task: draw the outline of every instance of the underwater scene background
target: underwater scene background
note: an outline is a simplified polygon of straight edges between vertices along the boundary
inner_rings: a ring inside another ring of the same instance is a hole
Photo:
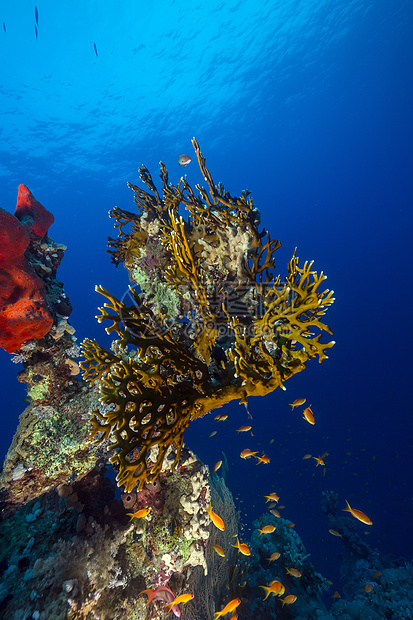
[[[3,2],[0,11],[0,200],[0,207],[14,213],[18,185],[23,183],[56,219],[48,234],[67,249],[56,274],[74,308],[70,318],[79,345],[86,337],[109,349],[113,339],[94,318],[103,299],[94,290],[99,284],[121,300],[129,285],[128,270],[114,265],[107,251],[107,237],[117,237],[107,211],[115,208],[137,212],[127,183],[142,186],[137,168],[146,166],[160,191],[159,162],[163,161],[175,186],[184,173],[190,186],[206,185],[190,141],[195,136],[215,183],[221,182],[233,197],[248,189],[263,225],[282,245],[275,255],[275,273],[284,276],[295,247],[301,260],[314,260],[314,270],[326,274],[335,299],[325,318],[336,342],[321,365],[315,358],[281,390],[248,399],[249,412],[236,400],[188,424],[184,445],[211,469],[218,460],[229,461],[225,481],[240,512],[242,538],[247,542],[258,526],[253,524],[267,509],[264,496],[276,491],[283,506],[282,517],[293,522],[315,568],[334,585],[319,595],[329,610],[335,589],[342,594],[340,577],[345,555],[342,540],[333,534],[322,505],[327,491],[337,492],[340,511],[348,504],[365,512],[374,524],[370,527],[354,520],[355,531],[394,568],[411,561],[413,512],[411,360],[413,149],[413,6],[408,0],[313,0],[197,2],[48,2]],[[8,451],[27,397],[25,386],[15,379],[23,365],[0,349],[2,418],[0,445],[2,460]],[[413,617],[411,588],[395,614],[376,609],[377,617]],[[309,424],[289,403],[304,397],[314,413],[315,424]],[[270,456],[269,464],[239,458],[245,447]],[[298,617],[289,605],[266,611],[268,618]],[[325,469],[304,455],[325,455]],[[183,152],[193,159],[184,169],[177,162]],[[234,432],[243,425],[252,425],[252,434]],[[229,416],[225,421],[214,420],[220,414]]]

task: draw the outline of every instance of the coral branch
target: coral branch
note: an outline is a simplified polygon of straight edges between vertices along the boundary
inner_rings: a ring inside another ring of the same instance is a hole
[[[114,263],[124,262],[132,283],[140,289],[129,288],[129,306],[101,287],[96,289],[109,300],[100,311],[99,322],[109,320],[108,334],[116,333],[119,339],[112,346],[113,352],[106,351],[90,340],[83,342],[84,360],[82,364],[85,379],[92,383],[97,381],[105,412],[94,411],[92,435],[96,444],[113,437],[111,461],[120,469],[116,480],[129,491],[156,479],[167,450],[175,445],[175,460],[169,465],[172,469],[178,464],[185,429],[190,421],[236,398],[245,403],[250,395],[265,395],[283,384],[288,378],[304,369],[308,360],[318,355],[320,361],[327,357],[325,351],[335,343],[321,344],[321,332],[331,330],[320,320],[333,300],[331,291],[319,291],[325,276],[312,270],[313,263],[306,262],[300,268],[294,251],[285,281],[274,275],[274,254],[281,244],[258,226],[261,216],[246,191],[239,197],[232,197],[221,184],[215,185],[195,138],[193,144],[207,188],[196,185],[197,195],[183,176],[176,185],[169,183],[165,166],[161,162],[162,199],[146,167],[140,168],[140,175],[150,192],[130,184],[140,215],[135,215],[116,208],[110,214],[116,221],[120,238],[108,242]],[[189,213],[187,221],[178,212],[182,204]]]

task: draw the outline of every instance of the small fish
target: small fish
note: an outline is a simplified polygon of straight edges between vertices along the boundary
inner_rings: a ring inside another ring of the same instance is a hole
[[[305,454],[302,458],[304,459],[302,460],[307,460],[313,457],[312,456],[311,454]]]
[[[308,406],[303,412],[303,417],[306,421],[312,425],[315,425],[315,421],[313,413],[311,409],[311,406]]]
[[[333,529],[329,529],[328,532],[334,536],[342,538],[342,535],[340,533]]]
[[[283,607],[285,604],[290,605],[294,603],[297,599],[297,596],[295,595],[289,595],[282,599],[281,598],[282,604]]]
[[[278,560],[281,555],[280,552],[274,552],[268,559],[268,560],[270,563],[274,561]]]
[[[223,520],[217,514],[213,512],[211,508],[211,504],[210,503],[209,508],[205,508],[209,515],[211,517],[210,518],[215,526],[222,531],[226,530],[225,529],[225,525]]]
[[[257,465],[261,463],[268,464],[270,463],[270,458],[265,454],[264,454],[259,457],[255,457],[257,458]]]
[[[320,466],[319,465],[323,466],[325,465],[324,461],[322,457],[312,457],[317,463],[316,467]]]
[[[353,517],[367,525],[372,525],[372,521],[369,518],[369,517],[359,510],[353,509],[351,508],[349,504],[346,499],[347,507],[347,508],[342,510],[351,513]]]
[[[127,513],[127,515],[131,517],[130,521],[131,520],[134,518],[143,518],[147,516],[151,509],[151,507],[147,507],[149,508],[141,509],[139,510],[134,513]]]
[[[286,574],[290,575],[296,578],[301,578],[302,574],[300,571],[294,568],[287,568]]]
[[[225,557],[225,553],[223,549],[220,545],[216,544],[213,544],[212,547],[219,556],[224,557]]]
[[[292,408],[293,411],[295,409],[295,407],[303,405],[306,401],[306,398],[300,398],[298,399],[297,399],[291,404],[290,405]]]
[[[335,600],[341,598],[340,593],[339,595],[338,591],[335,591],[333,595],[330,597],[333,598]]]
[[[217,421],[223,421],[227,420],[228,416],[227,414],[219,414],[221,415],[217,415],[214,419]]]
[[[370,593],[373,589],[373,585],[371,583],[367,583],[364,589],[365,594],[366,593]]]
[[[240,543],[238,537],[237,538],[237,544],[235,545],[230,545],[233,547],[237,548],[241,554],[245,555],[246,556],[250,556],[251,554],[251,552],[249,548],[246,544],[242,543]]]
[[[175,596],[169,588],[165,586],[162,586],[155,589],[151,589],[143,590],[139,595],[143,594],[147,594],[148,598],[148,601],[145,606],[149,605],[153,599],[157,599],[161,600],[168,604],[175,600]],[[181,613],[179,607],[173,605],[172,609],[171,609],[176,617],[180,617]]]
[[[264,496],[266,499],[267,497],[266,502],[271,501],[277,502],[279,501],[279,497],[276,492],[274,492],[267,496]]]
[[[97,59],[98,57],[98,53],[96,43],[92,44],[94,45],[94,49]]]
[[[267,525],[262,528],[257,530],[260,532],[260,536],[263,534],[268,534],[273,533],[276,529],[277,528],[273,525]]]
[[[330,586],[334,583],[332,581],[327,579],[326,581],[325,579],[325,583]]]
[[[250,431],[252,427],[250,426],[244,426],[240,427],[240,428],[236,430],[237,433]]]
[[[290,529],[291,529],[295,527],[295,523],[291,522],[286,525],[286,527]]]
[[[250,409],[248,405],[248,401],[247,400],[244,404],[245,410],[247,413],[249,421],[250,420],[254,419],[253,418],[251,414],[250,413]]]
[[[379,579],[377,578],[381,577],[382,573],[381,571],[377,571],[373,574],[372,579],[374,580]]]
[[[264,590],[266,594],[266,595],[263,600],[266,600],[271,593],[274,596],[281,596],[285,593],[285,588],[281,582],[277,580],[272,581],[268,586],[258,586]]]
[[[4,21],[3,23],[3,28],[5,34],[6,32],[6,25]]]
[[[271,514],[277,518],[281,518],[281,516],[279,512],[275,509],[271,509],[270,512]]]
[[[247,459],[257,454],[257,452],[253,452],[248,449],[244,449],[240,454],[240,457],[244,459]]]
[[[35,7],[35,18],[36,24],[38,27],[38,9],[36,5]]]
[[[172,611],[172,608],[180,604],[184,604],[188,602],[194,598],[194,594],[190,593],[186,593],[180,595],[171,602],[166,605],[166,608],[168,612]]]
[[[220,617],[234,611],[241,603],[241,599],[233,599],[219,612],[215,612],[215,620],[219,617]]]
[[[178,158],[178,162],[180,166],[185,167],[189,164],[192,160],[189,156],[185,154],[181,154]]]
[[[211,434],[209,436],[210,438],[216,435],[217,433],[216,429],[215,431],[211,432]]]
[[[285,509],[285,506],[283,505],[279,505],[278,507],[278,511],[279,510]]]
[[[213,471],[212,469],[212,474],[216,473],[221,466],[222,464],[222,460],[221,460],[217,462],[214,466]]]
[[[38,29],[36,25],[34,26],[35,32],[35,36],[37,40],[38,37]]]

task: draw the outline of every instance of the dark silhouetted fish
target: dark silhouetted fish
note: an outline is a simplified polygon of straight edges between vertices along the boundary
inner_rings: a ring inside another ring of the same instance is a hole
[[[6,26],[4,21],[3,23],[3,29],[6,34]]]
[[[96,45],[94,42],[94,49],[96,56],[97,58],[98,56],[98,54]]]
[[[34,26],[35,28],[35,34],[37,40],[38,37],[38,29],[36,25]]]
[[[36,5],[35,7],[35,17],[36,25],[38,28],[38,9]]]

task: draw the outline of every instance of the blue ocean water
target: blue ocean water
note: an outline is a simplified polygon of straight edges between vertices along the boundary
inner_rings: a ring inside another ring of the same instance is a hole
[[[337,300],[326,316],[337,343],[326,362],[310,362],[306,370],[286,383],[287,389],[260,399],[250,399],[254,437],[233,432],[248,421],[244,407],[233,403],[221,411],[230,414],[226,423],[216,424],[213,414],[191,424],[186,434],[186,444],[211,466],[226,453],[230,467],[227,479],[248,528],[265,507],[264,495],[276,490],[315,564],[325,577],[338,582],[340,542],[331,536],[320,505],[323,490],[337,490],[344,509],[346,499],[367,513],[373,521],[369,541],[383,552],[411,559],[413,504],[411,375],[412,316],[413,88],[413,6],[408,0],[322,0],[171,2],[55,2],[38,0],[37,37],[35,29],[35,5],[24,0],[2,3],[0,10],[0,206],[13,212],[19,183],[24,183],[56,219],[49,235],[69,248],[57,274],[73,304],[72,322],[80,342],[85,336],[107,344],[105,333],[94,317],[102,299],[93,289],[99,283],[120,298],[128,285],[126,270],[114,267],[106,253],[107,235],[115,236],[107,211],[116,206],[133,211],[132,195],[125,182],[138,183],[137,167],[145,163],[155,179],[162,159],[175,183],[182,174],[177,155],[191,152],[191,137],[196,136],[215,182],[222,181],[232,196],[248,188],[261,212],[262,224],[283,244],[277,255],[277,268],[282,275],[296,245],[301,259],[314,259],[316,269],[324,271]],[[2,417],[0,452],[5,455],[24,405],[24,388],[14,379],[19,368],[0,350]],[[287,404],[304,395],[313,406],[317,425],[310,426]],[[255,465],[238,457],[244,447],[262,450],[271,457],[270,465]],[[302,456],[328,452],[326,474]],[[194,160],[185,170],[191,186],[203,180]]]

